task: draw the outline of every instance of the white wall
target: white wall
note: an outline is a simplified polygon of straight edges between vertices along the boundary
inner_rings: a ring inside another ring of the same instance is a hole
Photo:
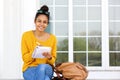
[[[32,1],[26,0],[0,0],[0,79],[21,79],[22,77],[22,63],[20,47],[21,37],[22,33],[27,30],[34,28],[34,17],[36,9],[36,4],[35,0],[30,0]],[[25,4],[26,3],[28,4]]]
[[[22,9],[21,14],[21,20],[22,24],[21,22],[22,28],[21,26],[22,32],[23,32],[27,30],[34,29],[35,25],[34,27],[34,18],[36,13],[37,7],[36,3],[37,5],[36,0],[29,0],[31,1],[27,0],[21,0],[21,4],[22,2],[21,7],[21,11]]]
[[[0,61],[1,61],[0,66],[1,64],[0,78],[4,79],[4,78],[8,79],[6,78],[13,78],[20,77],[19,73],[20,75],[21,73],[21,61],[20,56],[21,58],[20,49],[20,25],[21,27],[20,22],[20,1],[18,0],[3,0],[3,2],[0,2],[2,4],[3,4],[2,10],[3,9],[2,13],[4,13],[2,20],[2,24],[4,24],[0,27],[1,29],[2,39],[1,37],[2,43],[4,45],[2,45],[0,50],[2,50],[1,54],[0,52],[1,56]]]
[[[3,65],[2,67],[3,61],[2,62],[3,58],[2,56],[4,55],[2,55],[3,51],[3,0],[0,0],[0,78],[2,76],[1,72],[2,74],[2,69]]]

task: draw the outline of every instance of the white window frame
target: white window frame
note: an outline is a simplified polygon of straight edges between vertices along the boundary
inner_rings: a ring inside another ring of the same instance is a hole
[[[69,39],[68,42],[69,40],[69,50],[68,48],[69,52],[68,57],[68,61],[73,62],[74,58],[73,57],[73,4],[72,6],[73,0],[69,0],[69,4],[68,3],[69,6],[68,7],[69,11],[68,9],[69,13],[68,11],[69,17],[69,23],[68,21],[69,25],[69,31],[68,29],[69,33],[69,37],[68,35]]]
[[[109,65],[109,44],[108,35],[109,35],[108,32],[109,34],[108,25],[109,27],[108,22],[108,4],[107,6],[108,0],[101,0],[102,2],[102,7],[101,5],[102,9],[102,65],[103,69],[108,69]],[[104,35],[103,36],[103,34],[104,34]]]

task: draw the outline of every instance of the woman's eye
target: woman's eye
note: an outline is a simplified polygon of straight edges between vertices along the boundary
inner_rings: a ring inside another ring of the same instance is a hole
[[[49,22],[45,21],[42,23],[46,24]]]
[[[42,22],[40,20],[37,22]]]
[[[42,22],[45,24],[47,24],[47,21]]]

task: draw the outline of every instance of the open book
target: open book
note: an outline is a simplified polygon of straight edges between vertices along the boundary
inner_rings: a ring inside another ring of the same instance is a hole
[[[45,51],[46,52],[50,53],[51,51],[51,47],[38,46],[34,49],[32,56],[34,58],[44,58],[44,56],[42,55]]]

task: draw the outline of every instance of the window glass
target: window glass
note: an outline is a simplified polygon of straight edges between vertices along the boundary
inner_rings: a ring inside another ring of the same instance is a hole
[[[119,35],[120,37],[120,22],[110,22],[109,25],[110,26],[109,29],[109,35],[112,36],[118,36]]]
[[[98,36],[101,35],[101,22],[88,22],[88,35],[93,36],[94,35]]]
[[[89,37],[88,40],[88,50],[91,51],[101,51],[101,38],[97,37]]]
[[[88,0],[88,5],[100,5],[101,4],[101,0]]]
[[[55,4],[58,5],[68,5],[68,0],[55,0]]]
[[[61,37],[63,38],[59,37],[56,39],[58,39],[57,50],[60,51],[68,51],[68,38]]]
[[[86,39],[84,38],[78,38],[74,37],[73,42],[74,46],[73,47],[74,51],[86,51]]]
[[[73,5],[85,5],[86,4],[86,0],[73,0]]]
[[[73,35],[76,36],[85,36],[86,34],[86,23],[84,22],[74,22],[73,25]]]
[[[82,64],[86,66],[86,53],[78,53],[80,52],[76,53],[74,51],[74,55],[75,59],[74,57],[74,62],[80,62]]]
[[[120,0],[109,0],[109,4],[112,5],[120,5]]]
[[[86,18],[86,8],[84,7],[73,7],[73,20],[85,20]]]
[[[110,51],[120,51],[120,37],[110,37],[109,40],[109,47]]]
[[[40,0],[40,5],[45,5],[43,4],[49,5],[53,5],[53,0],[48,1],[50,0]]]
[[[68,7],[56,7],[55,10],[55,19],[58,20],[68,20]]]
[[[110,66],[120,66],[120,53],[116,53],[114,52],[115,53],[110,53]]]
[[[120,20],[120,7],[109,7],[109,14],[110,20]]]
[[[68,53],[59,53],[58,51],[57,55],[57,59],[55,63],[57,64],[58,63],[68,62]]]
[[[53,22],[49,22],[49,23],[45,31],[49,33],[53,33]]]
[[[88,10],[88,19],[91,20],[101,20],[101,8],[99,7],[89,7]]]
[[[49,7],[50,16],[50,20],[53,20],[53,7]]]
[[[101,60],[101,53],[88,53],[88,66],[101,66],[102,65]]]
[[[58,36],[68,36],[68,22],[56,22],[55,25],[56,26],[55,29],[55,34]]]

